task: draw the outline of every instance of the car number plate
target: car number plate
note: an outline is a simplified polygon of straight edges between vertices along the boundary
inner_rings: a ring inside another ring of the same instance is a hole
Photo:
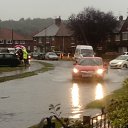
[[[82,77],[92,77],[92,74],[82,74]]]

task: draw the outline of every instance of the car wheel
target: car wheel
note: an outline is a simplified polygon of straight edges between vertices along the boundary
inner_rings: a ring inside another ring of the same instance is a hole
[[[97,81],[101,82],[105,80],[104,79],[103,77],[99,77],[98,76]]]
[[[75,82],[79,80],[75,77],[73,76],[72,76],[72,81]]]
[[[123,67],[125,70],[127,68],[127,64],[124,64]]]

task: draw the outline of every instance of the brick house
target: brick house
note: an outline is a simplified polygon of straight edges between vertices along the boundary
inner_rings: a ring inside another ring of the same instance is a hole
[[[34,47],[37,45],[36,42],[34,42],[32,37],[25,37],[17,33],[12,30],[8,29],[0,29],[0,48],[1,48],[5,47],[3,48],[10,47],[11,48],[15,46],[16,45],[21,45],[25,46],[28,51],[34,51]]]
[[[109,43],[111,47],[113,47],[116,52],[122,53],[126,51],[128,51],[128,16],[125,21],[124,19],[123,21],[123,16],[121,16],[120,15],[118,24],[117,28],[116,28],[111,36],[111,37],[108,42]]]
[[[55,19],[55,23],[54,23],[51,25],[47,27],[40,32],[33,36],[34,40],[38,43],[37,47],[37,51],[45,52],[52,51],[61,51],[65,53],[72,53],[74,52],[74,48],[76,44],[76,40],[74,36],[73,35],[73,31],[71,31],[71,30],[67,24],[62,22],[60,17]]]

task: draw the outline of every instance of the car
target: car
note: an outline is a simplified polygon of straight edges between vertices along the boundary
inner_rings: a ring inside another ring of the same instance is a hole
[[[94,51],[92,46],[88,45],[77,45],[75,51],[74,58],[73,59],[77,61],[82,58],[85,57],[93,57],[94,55]]]
[[[20,60],[16,54],[14,53],[0,53],[0,65],[5,65],[14,67],[19,65],[20,64]]]
[[[57,53],[51,52],[47,52],[45,56],[45,59],[48,60],[58,60],[60,58],[55,54]]]
[[[107,71],[107,67],[104,67],[103,59],[100,57],[84,57],[78,61],[76,61],[76,63],[74,65],[72,72],[72,80],[83,79],[87,80],[89,78],[95,78],[101,80],[105,79],[104,78],[104,76]]]
[[[119,69],[124,68],[128,68],[128,55],[121,55],[117,57],[109,62],[109,67],[112,68],[121,68]]]
[[[39,58],[38,57],[38,53],[36,52],[32,52],[34,53],[30,53],[32,54],[32,58],[35,59]]]
[[[45,58],[45,53],[41,52],[33,52],[32,54],[32,58],[40,60],[44,60]]]
[[[128,55],[128,52],[124,52],[123,55]]]
[[[40,60],[44,60],[45,58],[45,53],[41,52],[37,54],[39,55],[38,56],[37,59]]]
[[[0,48],[0,53],[16,53],[16,48]]]

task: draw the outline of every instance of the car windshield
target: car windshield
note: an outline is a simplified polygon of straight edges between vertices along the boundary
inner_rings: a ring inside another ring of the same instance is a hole
[[[57,55],[54,53],[49,53],[49,55]]]
[[[128,56],[119,56],[115,59],[118,60],[124,60],[128,59]]]
[[[90,58],[84,58],[86,59],[81,59],[78,63],[79,65],[86,66],[99,66],[103,64],[101,59],[93,58],[94,59]]]
[[[89,56],[93,56],[93,50],[91,49],[81,49],[81,53],[83,56],[84,57]]]

